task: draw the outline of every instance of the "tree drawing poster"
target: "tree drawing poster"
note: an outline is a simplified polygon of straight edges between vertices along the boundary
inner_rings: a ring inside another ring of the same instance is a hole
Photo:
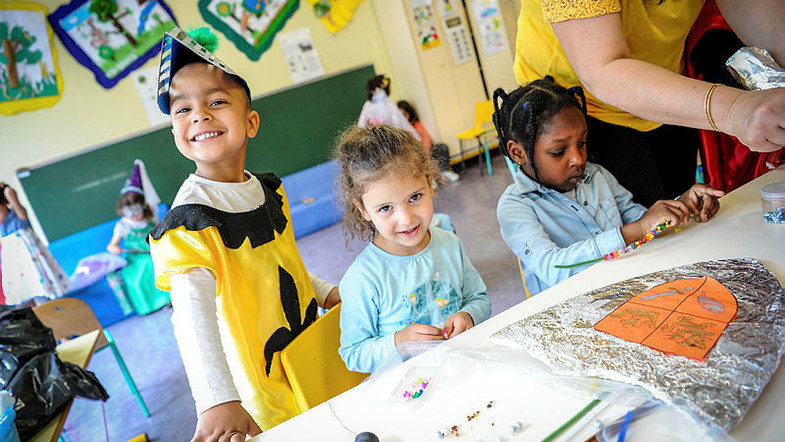
[[[60,98],[63,86],[57,62],[57,55],[54,49],[52,31],[46,20],[49,11],[42,5],[35,2],[0,2],[0,114],[8,115],[54,105]]]
[[[49,16],[49,20],[55,32],[72,55],[82,64],[94,73],[98,83],[105,88],[114,87],[118,82],[158,53],[164,33],[172,29],[176,22],[171,10],[162,0],[74,0],[62,6]]]
[[[256,61],[271,46],[275,36],[283,27],[286,22],[299,7],[299,0],[199,0],[199,9],[206,22],[221,32],[230,40],[250,59]]]

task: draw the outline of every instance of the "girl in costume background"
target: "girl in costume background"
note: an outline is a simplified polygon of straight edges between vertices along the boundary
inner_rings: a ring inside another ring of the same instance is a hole
[[[493,120],[500,137],[500,150],[518,166],[514,181],[500,197],[496,212],[504,241],[521,262],[527,289],[533,295],[584,269],[587,265],[559,269],[555,266],[596,259],[643,238],[646,233],[667,222],[673,227],[686,222],[695,214],[700,222],[708,221],[719,209],[717,198],[725,193],[701,184],[695,184],[676,200],[659,200],[648,209],[632,201],[632,194],[618,183],[615,177],[601,166],[587,162],[586,101],[581,87],[565,89],[548,76],[507,94],[500,88],[495,91]]]
[[[343,306],[341,313],[341,344],[339,352],[351,371],[373,372],[404,342],[418,340],[445,340],[453,337],[490,317],[491,307],[483,281],[465,254],[461,240],[452,233],[430,225],[433,215],[434,181],[440,176],[437,167],[419,141],[407,131],[385,125],[374,125],[368,128],[353,128],[344,133],[340,140],[336,156],[341,166],[341,180],[345,210],[344,230],[348,242],[357,237],[370,243],[349,268],[339,285]]]
[[[2,266],[2,289],[6,304],[39,303],[47,299],[53,299],[63,296],[69,289],[70,281],[50,252],[31,228],[25,208],[21,205],[13,188],[0,181],[0,233],[2,237],[2,244],[0,250],[0,266]]]
[[[153,265],[146,237],[158,221],[151,207],[157,207],[158,196],[147,177],[143,162],[136,159],[132,173],[126,182],[117,201],[116,209],[121,218],[115,225],[112,239],[107,246],[108,252],[118,255],[122,254],[128,264],[118,271],[131,305],[137,314],[144,315],[160,309],[170,302],[169,293],[155,288]],[[117,299],[121,305],[128,303],[123,299]],[[114,287],[116,295],[118,290]]]
[[[357,126],[364,128],[374,125],[379,125],[384,124],[404,129],[410,132],[418,139],[421,137],[404,116],[393,101],[389,98],[390,86],[390,79],[383,75],[378,75],[369,79],[366,84],[367,100],[363,105]]]

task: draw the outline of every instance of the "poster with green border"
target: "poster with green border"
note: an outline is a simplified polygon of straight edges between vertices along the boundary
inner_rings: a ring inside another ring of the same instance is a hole
[[[205,21],[210,25],[225,35],[241,51],[250,59],[256,61],[271,45],[275,36],[283,27],[286,22],[299,7],[299,0],[200,0],[198,6]]]

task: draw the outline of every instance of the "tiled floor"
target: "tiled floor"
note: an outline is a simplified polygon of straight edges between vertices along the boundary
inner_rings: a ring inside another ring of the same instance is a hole
[[[146,432],[149,440],[167,442],[188,441],[193,434],[196,422],[195,410],[170,323],[171,309],[165,309],[144,317],[133,317],[109,327],[151,413],[146,419],[126,385],[110,349],[95,354],[89,366],[110,394],[110,398],[105,404],[79,399],[75,401],[65,426],[68,440],[72,442],[93,442],[106,440],[104,420],[105,415],[109,441],[122,442]],[[523,287],[515,259],[501,239],[495,210],[499,195],[512,181],[503,157],[494,154],[492,162],[495,173],[489,177],[475,162],[460,172],[461,178],[458,182],[445,185],[436,196],[436,211],[449,214],[468,255],[487,285],[494,315],[523,300]],[[355,242],[351,251],[346,250],[340,223],[297,240],[299,249],[307,268],[328,281],[337,284],[343,273],[364,245]]]

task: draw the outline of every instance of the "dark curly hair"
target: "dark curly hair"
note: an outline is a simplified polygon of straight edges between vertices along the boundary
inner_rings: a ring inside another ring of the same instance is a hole
[[[408,121],[413,124],[419,120],[419,116],[417,112],[414,108],[409,102],[405,100],[397,101],[397,107],[404,111],[408,114]]]
[[[344,233],[347,249],[352,240],[357,237],[364,241],[369,242],[375,238],[377,232],[373,224],[364,219],[359,209],[355,206],[355,202],[362,203],[362,197],[372,183],[391,174],[400,176],[425,177],[433,182],[439,182],[441,177],[436,162],[409,131],[387,125],[373,125],[366,128],[352,127],[345,131],[339,138],[334,155],[341,168],[340,184],[345,212],[344,219]]]
[[[504,155],[509,157],[507,143],[511,140],[521,144],[528,157],[535,174],[535,179],[539,180],[539,175],[534,160],[534,147],[538,135],[554,116],[564,109],[574,106],[586,116],[586,99],[582,88],[578,86],[567,89],[555,83],[553,77],[547,76],[540,80],[536,80],[507,94],[502,88],[497,88],[493,93],[494,112],[492,118],[499,137],[499,147]]]

